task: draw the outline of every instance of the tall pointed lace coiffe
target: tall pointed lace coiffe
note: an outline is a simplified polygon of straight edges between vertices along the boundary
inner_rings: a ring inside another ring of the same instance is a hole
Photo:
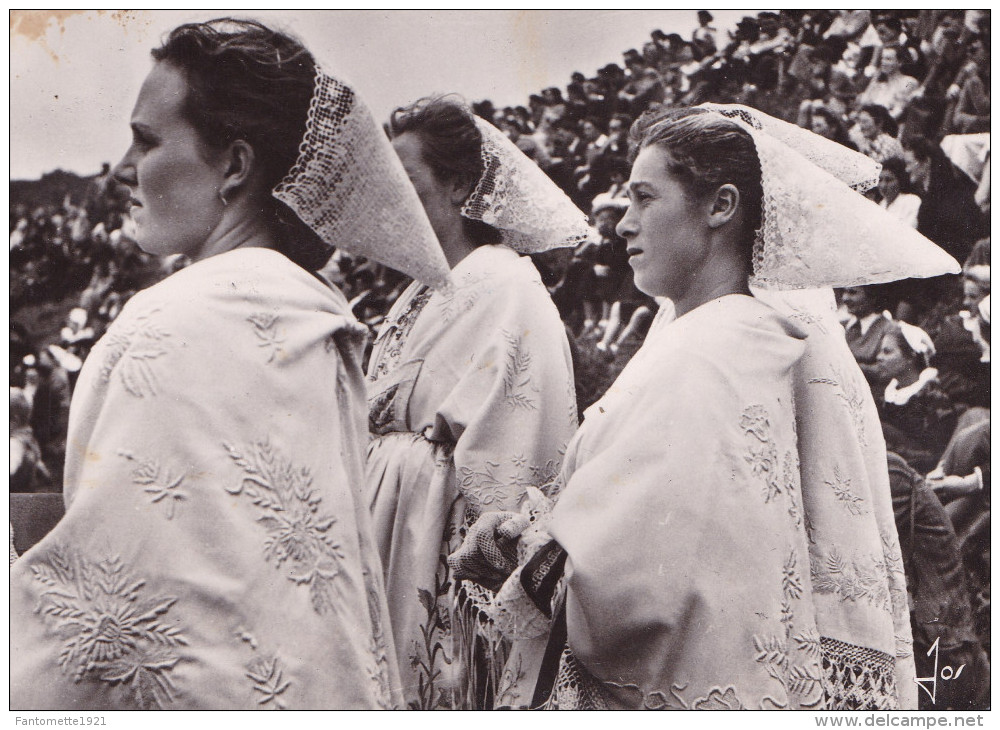
[[[876,185],[881,166],[870,158],[799,127],[741,105],[704,104],[699,107],[713,111],[747,130],[753,138],[761,165],[763,194],[761,226],[755,240],[751,284],[768,289],[791,289],[858,286],[912,278],[925,278],[961,271],[958,262],[939,247],[859,193]]]
[[[317,63],[315,87],[297,162],[273,192],[274,197],[285,204],[330,247],[372,259],[404,273],[434,288],[448,287],[450,270],[424,209],[386,135],[355,91],[346,84],[324,73]]]
[[[587,239],[589,230],[587,217],[545,173],[496,127],[477,116],[472,115],[482,136],[482,156],[484,172],[461,210],[462,216],[489,224],[500,231],[502,243],[522,254],[536,253],[560,247],[573,246]]]

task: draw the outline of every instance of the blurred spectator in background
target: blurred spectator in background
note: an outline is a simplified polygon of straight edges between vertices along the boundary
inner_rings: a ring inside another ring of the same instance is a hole
[[[31,408],[30,400],[22,388],[10,387],[9,392],[9,432],[10,492],[34,492],[38,487],[49,485],[50,477],[41,456],[41,451],[30,426]]]
[[[886,46],[881,49],[878,71],[865,89],[857,98],[857,102],[863,106],[870,105],[879,105],[885,108],[894,119],[899,120],[919,85],[918,81],[913,77],[904,75],[901,70],[900,51],[899,46]]]
[[[841,291],[842,304],[846,310],[848,317],[844,325],[847,343],[866,378],[874,388],[880,381],[880,371],[877,364],[877,360],[884,334],[891,326],[891,320],[883,314],[886,304],[882,286],[859,286],[846,288]]]
[[[989,36],[977,35],[969,39],[968,60],[947,92],[949,107],[943,126],[943,133],[948,134],[970,134],[980,132],[989,132],[990,122],[990,97],[989,93],[990,71]]]
[[[984,235],[988,234],[988,225],[975,201],[976,184],[955,167],[938,144],[924,137],[914,136],[905,140],[904,158],[907,163],[907,170],[916,193],[923,199],[918,218],[918,230],[961,262],[967,258],[975,242]]]
[[[699,26],[692,34],[692,44],[696,61],[708,57],[713,56],[720,47],[720,35],[718,29],[712,25],[713,17],[708,10],[700,10],[697,14]]]
[[[946,317],[934,335],[936,353],[932,363],[939,369],[942,386],[953,400],[967,405],[989,408],[990,378],[990,307],[989,299],[990,267],[981,265],[968,268],[963,273],[962,282],[964,294],[962,311]]]
[[[918,196],[911,193],[911,187],[905,161],[899,157],[891,157],[883,161],[883,166],[879,176],[878,190],[881,196],[880,206],[899,220],[914,228],[918,227],[918,217],[921,200]]]
[[[891,324],[884,334],[876,363],[882,380],[887,382],[879,404],[887,449],[898,454],[921,473],[926,474],[935,468],[956,426],[959,410],[937,380],[938,370],[929,366],[935,350],[933,342],[928,334],[919,328],[904,322]]]
[[[876,104],[868,104],[861,107],[855,117],[855,126],[851,128],[849,135],[850,139],[859,151],[880,163],[892,157],[902,157],[904,153],[903,148],[897,138],[898,128],[895,121],[884,107]]]

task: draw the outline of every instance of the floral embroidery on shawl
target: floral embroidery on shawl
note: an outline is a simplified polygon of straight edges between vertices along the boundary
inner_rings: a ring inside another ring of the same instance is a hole
[[[852,490],[851,480],[843,475],[839,467],[834,466],[833,480],[823,480],[833,491],[838,500],[850,514],[857,516],[867,513],[864,499]]]
[[[275,656],[268,658],[257,656],[246,665],[246,675],[253,684],[253,690],[261,695],[257,699],[257,704],[264,708],[278,710],[286,710],[286,703],[282,696],[292,682],[283,678],[283,669],[279,658]]]
[[[151,495],[152,504],[163,503],[166,507],[166,516],[168,520],[173,518],[175,511],[175,507],[178,503],[187,499],[188,495],[181,487],[187,474],[172,477],[168,469],[162,469],[158,461],[154,459],[141,459],[126,451],[119,450],[118,455],[136,464],[131,473],[133,483],[143,486],[145,492]]]
[[[157,395],[157,377],[153,362],[167,353],[163,341],[170,336],[155,320],[160,308],[154,308],[128,320],[122,321],[118,327],[112,326],[105,339],[107,349],[97,382],[108,384],[113,374],[117,372],[122,385],[129,394],[139,398]]]
[[[789,305],[790,313],[788,315],[790,319],[800,322],[807,326],[815,327],[821,333],[825,335],[829,332],[823,321],[823,318],[818,316],[803,309]]]
[[[260,341],[257,345],[268,352],[268,363],[273,362],[275,358],[284,352],[282,345],[285,341],[285,337],[278,327],[278,315],[271,313],[258,312],[247,317],[247,321],[253,326],[253,332]]]
[[[296,468],[265,440],[250,445],[244,454],[231,445],[223,444],[233,462],[243,470],[244,474],[238,486],[225,488],[230,494],[247,496],[263,514],[256,521],[267,529],[268,536],[264,546],[265,557],[279,567],[288,560],[290,566],[287,578],[298,585],[308,584],[313,608],[318,614],[333,610],[332,589],[333,580],[339,573],[339,565],[344,556],[331,531],[336,519],[320,512],[321,498],[318,491],[312,487],[312,477],[308,467]]]
[[[517,488],[522,494],[524,489],[532,486],[541,489],[554,482],[559,475],[560,468],[558,462],[554,459],[548,459],[544,465],[527,464],[525,458],[520,455],[515,455],[511,460],[512,465],[516,470],[510,479],[510,486]],[[527,466],[527,473],[524,472]]]
[[[397,709],[392,705],[388,666],[388,651],[379,611],[379,595],[374,588],[369,587],[367,591],[367,601],[371,625],[371,638],[369,649],[374,659],[374,666],[368,669],[369,676],[375,685],[376,701],[381,709]],[[366,581],[371,579],[366,569],[364,575]]]
[[[905,585],[905,577],[903,559],[897,535],[891,530],[882,530],[881,535],[883,550],[884,565],[891,598],[893,615],[907,615],[909,610],[908,601]],[[895,643],[895,657],[900,658],[912,657],[912,638],[898,635],[894,635]]]
[[[837,389],[837,395],[848,412],[858,434],[859,441],[863,447],[868,444],[865,426],[865,405],[868,394],[868,386],[858,371],[853,378],[847,372],[837,372],[828,378],[812,378],[808,380],[809,384],[827,385]]]
[[[508,345],[507,361],[504,377],[504,399],[506,404],[513,408],[521,408],[534,410],[538,407],[529,394],[532,390],[530,383],[531,353],[522,347],[521,336],[500,330]]]
[[[459,471],[461,491],[475,508],[488,507],[498,502],[502,504],[509,504],[511,497],[511,493],[505,484],[498,479],[495,470],[500,469],[500,464],[496,462],[486,461],[484,467],[478,470],[467,467],[461,467]]]
[[[459,316],[473,307],[483,293],[483,283],[493,277],[488,273],[470,273],[465,274],[460,284],[455,287],[449,292],[444,294],[440,305],[443,322],[447,325],[452,324]]]
[[[836,547],[831,548],[828,554],[823,554],[813,545],[811,559],[811,575],[814,593],[836,595],[840,601],[866,601],[871,605],[891,613],[891,602],[888,587],[885,556],[857,556],[853,559],[846,559]]]
[[[791,551],[782,568],[782,597],[781,622],[784,627],[784,637],[754,635],[752,639],[755,651],[755,660],[765,668],[769,676],[781,684],[786,696],[797,696],[797,705],[805,707],[817,707],[822,700],[822,686],[823,676],[819,662],[820,654],[820,638],[811,625],[796,633],[794,605],[802,596],[803,586],[797,567],[798,558],[795,552]],[[792,651],[804,656],[809,664],[794,663]],[[776,706],[782,705],[771,699]]]
[[[282,696],[293,682],[284,679],[284,669],[280,660],[276,654],[267,657],[256,654],[245,666],[245,675],[251,682],[251,693],[259,706],[266,709],[283,710],[287,708],[286,699]],[[241,626],[234,631],[235,636],[248,645],[256,653],[259,646],[256,638]]]
[[[741,710],[746,709],[744,704],[737,695],[734,687],[730,686],[724,689],[717,687],[713,688],[706,696],[697,698],[692,701],[686,700],[680,693],[687,689],[687,685],[673,684],[669,696],[661,690],[652,691],[642,696],[642,708],[649,710]],[[629,690],[641,694],[641,690],[637,685],[631,684],[624,685],[607,681],[608,685],[624,690]]]
[[[797,456],[790,450],[785,453],[781,475],[779,479],[779,458],[777,446],[771,437],[769,416],[763,405],[755,404],[745,408],[740,418],[739,426],[749,440],[748,453],[743,458],[750,466],[753,475],[761,479],[764,485],[764,502],[768,503],[783,491],[787,493],[790,501],[789,513],[798,525],[799,507],[795,494],[799,480]]]
[[[174,700],[175,690],[169,673],[180,660],[174,649],[188,643],[180,629],[166,622],[164,616],[177,600],[173,597],[148,595],[144,590],[145,581],[131,576],[120,559],[113,557],[93,562],[61,545],[54,545],[39,563],[30,567],[36,580],[45,586],[35,610],[57,629],[64,642],[57,661],[62,669],[72,673],[75,683],[89,676],[131,693],[136,704],[143,709],[161,708]]]
[[[788,513],[796,527],[802,524],[803,519],[798,495],[800,484],[799,459],[796,453],[790,451],[785,454],[783,465],[783,481],[789,500]]]
[[[510,461],[513,471],[503,470],[500,462],[486,461],[482,468],[460,467],[458,471],[461,492],[469,501],[470,512],[473,517],[477,517],[482,508],[491,508],[516,509],[525,492],[528,487],[546,488],[559,478],[559,466],[554,458],[541,465],[528,464],[522,455],[514,455]]]

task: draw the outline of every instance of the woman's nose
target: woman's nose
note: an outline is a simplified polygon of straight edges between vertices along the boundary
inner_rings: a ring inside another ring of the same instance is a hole
[[[131,149],[112,169],[111,176],[119,183],[128,186],[132,186],[136,185],[135,168],[130,158]]]
[[[615,229],[617,233],[620,237],[628,239],[630,237],[635,235],[636,231],[636,226],[632,216],[630,214],[631,210],[631,206],[630,206],[624,217],[620,220]]]

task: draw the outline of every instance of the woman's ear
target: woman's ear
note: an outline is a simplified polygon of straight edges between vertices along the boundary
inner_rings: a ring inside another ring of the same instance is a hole
[[[460,207],[466,202],[473,191],[475,186],[475,181],[471,181],[464,179],[456,178],[451,184],[450,199],[453,205]]]
[[[220,187],[220,192],[224,198],[229,199],[233,197],[228,194],[246,185],[253,175],[256,167],[255,153],[251,145],[244,140],[238,139],[231,143],[223,153],[222,164],[225,168],[223,181]]]
[[[740,192],[735,185],[727,183],[717,189],[711,202],[708,222],[710,228],[718,228],[727,223],[735,217],[740,205]]]

